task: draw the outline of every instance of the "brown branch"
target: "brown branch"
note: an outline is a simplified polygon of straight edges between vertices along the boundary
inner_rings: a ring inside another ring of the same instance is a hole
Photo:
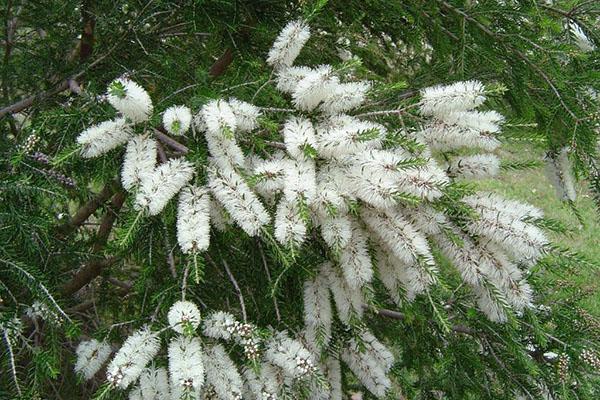
[[[233,53],[231,49],[227,48],[224,53],[220,56],[210,68],[209,71],[209,77],[215,78],[223,74],[226,70],[233,60]]]
[[[80,43],[79,56],[81,64],[88,59],[91,55],[93,51],[94,41],[95,43],[94,34],[94,30],[96,22],[95,18],[93,14],[90,9],[91,8],[90,1],[84,1],[81,8],[81,12],[83,23],[83,28],[82,35]]]
[[[363,305],[364,308],[372,311],[376,314],[382,316],[398,320],[405,320],[406,316],[403,313],[387,309],[373,309],[367,305]],[[476,334],[476,331],[466,326],[460,325],[454,325],[449,328],[454,332],[459,333],[469,334],[467,335],[472,335]]]
[[[76,212],[67,223],[57,228],[57,230],[61,236],[65,236],[69,234],[79,227],[105,202],[112,196],[116,189],[117,185],[117,181],[108,182],[99,193],[80,208]]]
[[[166,131],[163,127],[153,128],[155,137],[166,145],[183,154],[187,154],[189,152],[189,148],[175,140],[166,134]]]
[[[63,285],[62,292],[65,295],[70,295],[76,292],[89,283],[95,278],[100,275],[104,269],[112,265],[117,261],[118,257],[110,257],[105,259],[93,260],[85,265],[74,275],[70,281]],[[126,197],[125,191],[120,190],[112,197],[110,205],[101,221],[92,250],[95,253],[99,253],[107,242],[118,213],[122,207]]]
[[[68,296],[75,293],[90,282],[100,274],[104,268],[106,268],[114,264],[119,259],[116,257],[103,258],[105,259],[94,260],[86,264],[75,274],[71,280],[63,285],[61,291],[64,296]]]

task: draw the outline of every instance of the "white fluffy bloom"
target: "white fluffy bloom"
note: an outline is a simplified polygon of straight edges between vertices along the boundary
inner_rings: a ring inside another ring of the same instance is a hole
[[[245,162],[245,158],[241,149],[237,143],[235,138],[235,134],[237,127],[237,120],[233,110],[228,102],[221,100],[213,100],[203,106],[201,112],[202,118],[206,125],[206,130],[205,137],[207,141],[208,149],[214,160],[220,168],[227,169],[231,166],[244,166]]]
[[[473,179],[479,179],[492,177],[498,174],[500,169],[500,160],[494,154],[479,154],[475,155],[458,157],[452,160],[448,168],[449,173],[452,175],[464,178]]]
[[[283,189],[285,181],[286,171],[289,165],[289,160],[272,159],[270,160],[262,160],[254,165],[253,173],[256,180],[255,187],[256,192],[263,196],[268,198],[274,196],[275,194]]]
[[[110,355],[111,351],[110,345],[104,342],[99,342],[95,339],[80,342],[76,350],[77,360],[74,369],[76,373],[82,374],[85,378],[87,380],[91,379],[100,369],[107,360]]]
[[[168,348],[170,382],[173,399],[180,399],[186,393],[193,394],[197,398],[204,383],[204,374],[205,370],[201,344],[199,339],[195,337],[190,337],[178,336],[171,341]]]
[[[113,385],[125,389],[139,377],[144,368],[156,355],[160,348],[159,338],[146,327],[135,332],[125,340],[121,348],[114,357],[107,368],[107,380]]]
[[[326,217],[322,219],[320,223],[321,227],[321,235],[326,243],[331,247],[335,249],[341,249],[347,246],[352,237],[352,224],[350,219],[346,216],[339,216],[337,217]]]
[[[358,290],[371,281],[373,272],[370,255],[369,254],[366,234],[356,222],[352,226],[352,232],[351,237],[346,246],[341,249],[340,253],[339,262],[345,279],[351,290]]]
[[[326,158],[335,158],[339,159],[349,155],[354,155],[366,150],[380,148],[381,146],[381,140],[385,137],[386,129],[382,125],[368,121],[363,121],[351,116],[345,115],[336,115],[323,120],[317,127],[317,148],[319,156]]]
[[[267,363],[262,363],[260,366],[260,374],[258,377],[252,368],[247,368],[243,371],[244,383],[244,399],[253,400],[277,400],[280,386],[278,376],[277,368]]]
[[[485,89],[482,83],[478,81],[466,81],[462,82],[458,82],[448,85],[440,85],[426,88],[421,90],[421,95],[420,110],[423,115],[441,115],[456,111],[464,111],[473,109],[482,104],[485,100]]]
[[[206,125],[207,131],[216,135],[233,134],[237,128],[237,120],[233,110],[229,103],[223,100],[213,100],[203,106],[201,110],[202,118]]]
[[[543,211],[534,206],[514,200],[506,199],[501,196],[491,192],[478,192],[472,195],[465,197],[461,200],[476,210],[485,210],[500,213],[521,220],[529,218],[539,219],[543,217]]]
[[[300,208],[297,202],[291,202],[283,198],[278,204],[275,217],[274,226],[274,235],[277,241],[282,244],[288,246],[298,246],[305,240],[307,229],[305,221],[304,221],[300,212]]]
[[[391,386],[391,382],[387,376],[384,369],[377,358],[373,357],[369,352],[360,352],[355,345],[350,344],[341,351],[341,358],[348,366],[365,387],[376,397],[384,397],[386,393]]]
[[[338,271],[334,270],[331,264],[327,262],[319,266],[320,272],[329,283],[329,287],[333,295],[334,300],[340,320],[345,323],[349,323],[352,318],[355,317],[361,318],[363,314],[363,306],[364,300],[360,290],[354,290],[349,287],[346,281],[340,274]]]
[[[500,132],[504,119],[502,115],[495,111],[460,111],[456,112],[451,112],[437,117],[447,124],[475,130],[479,132],[490,133],[496,133]]]
[[[316,166],[314,161],[309,159],[309,160],[291,162],[287,164],[285,169],[284,194],[284,199],[289,202],[295,202],[302,201],[309,205],[312,203],[316,195]]]
[[[127,142],[131,136],[131,131],[125,119],[123,118],[117,118],[117,119],[103,122],[88,128],[81,133],[77,138],[77,142],[81,147],[81,155],[86,158],[92,158],[105,153]]]
[[[339,79],[334,75],[331,66],[326,65],[319,67],[311,72],[298,83],[292,94],[292,99],[296,108],[303,111],[312,111],[329,97],[339,83]]]
[[[360,82],[356,82],[340,83],[333,86],[333,90],[328,97],[327,96],[319,108],[327,114],[337,114],[349,111],[358,107],[364,102],[367,93],[371,87],[371,83],[362,81]]]
[[[176,301],[171,307],[168,313],[168,321],[171,328],[176,332],[183,334],[185,331],[185,325],[189,324],[190,327],[194,330],[199,326],[201,317],[199,309],[194,303],[187,301]]]
[[[366,352],[369,352],[372,357],[376,359],[379,365],[387,372],[390,370],[394,363],[394,356],[371,332],[365,329],[359,333],[360,342]],[[357,348],[360,347],[357,341],[352,339],[349,344]]]
[[[232,314],[221,311],[217,311],[208,316],[203,323],[203,332],[206,336],[217,339],[229,340],[235,333],[238,322]]]
[[[140,123],[148,120],[152,114],[153,110],[152,100],[144,88],[135,82],[125,78],[119,78],[112,82],[109,86],[107,97],[109,103],[118,111],[134,123]]]
[[[210,198],[207,189],[195,186],[188,186],[180,191],[177,218],[177,237],[179,245],[184,253],[199,252],[206,250],[209,246],[210,232]]]
[[[270,220],[269,215],[256,195],[250,189],[241,176],[232,169],[221,171],[213,168],[209,168],[208,173],[208,184],[214,196],[225,208],[236,223],[250,236],[256,236],[264,225],[268,224]]]
[[[228,102],[234,115],[236,119],[236,124],[238,131],[243,132],[248,132],[252,131],[258,127],[258,118],[260,117],[261,113],[259,108],[249,103],[234,98],[230,98]]]
[[[291,67],[283,68],[277,71],[276,78],[276,83],[277,89],[285,93],[292,93],[295,89],[300,81],[310,74],[313,70],[312,68],[303,66],[297,66],[295,67]]]
[[[506,313],[502,304],[493,298],[497,296],[493,296],[489,289],[482,286],[474,286],[472,289],[476,297],[477,305],[480,310],[491,320],[495,322],[502,323],[506,322],[508,319]]]
[[[206,349],[206,380],[211,386],[221,400],[242,400],[242,381],[237,368],[225,350],[222,345],[218,344]]]
[[[319,368],[327,380],[328,386],[324,387],[313,382],[311,386],[310,400],[340,400],[344,398],[342,388],[342,382],[341,367],[339,359],[329,355],[325,360],[318,363]]]
[[[378,246],[376,255],[377,269],[379,278],[387,290],[391,298],[397,305],[402,306],[403,294],[405,294],[408,300],[412,300],[417,293],[415,291],[416,288],[410,285],[408,270],[410,267],[403,263],[395,257],[388,251],[384,247]]]
[[[577,197],[574,178],[572,174],[572,167],[568,156],[569,152],[568,148],[564,146],[557,155],[548,154],[546,157],[546,173],[553,186],[554,186],[558,196],[564,201],[575,201]]]
[[[314,364],[310,353],[299,341],[289,338],[286,332],[279,332],[266,343],[265,357],[268,361],[284,370],[285,374],[292,378],[302,378],[315,372],[316,368]]]
[[[438,121],[427,126],[424,130],[419,133],[425,142],[430,146],[432,150],[449,151],[464,148],[480,148],[487,151],[493,151],[500,146],[500,141],[490,132],[483,132],[472,128],[455,125],[448,125]]]
[[[172,106],[165,111],[163,115],[163,124],[166,130],[170,133],[174,135],[184,135],[189,129],[191,124],[192,118],[191,110],[185,106]]]
[[[586,52],[590,52],[595,50],[595,46],[593,42],[589,38],[582,29],[576,22],[569,21],[569,30],[574,40],[576,45],[581,51]]]
[[[131,191],[137,186],[141,184],[142,179],[152,173],[155,168],[157,153],[157,145],[156,141],[145,136],[136,136],[128,142],[122,168],[121,181],[124,189]]]
[[[136,198],[136,205],[138,209],[148,208],[150,215],[157,215],[162,211],[170,199],[176,195],[192,178],[194,173],[194,165],[181,157],[176,159],[171,159],[167,162],[160,165],[151,173],[146,176],[142,180],[142,184]]]
[[[304,317],[306,338],[313,348],[319,348],[322,346],[327,346],[330,340],[331,334],[332,312],[328,284],[328,282],[323,275],[317,275],[316,277],[305,281],[304,286]]]
[[[308,40],[310,36],[310,31],[308,26],[304,21],[296,20],[288,23],[279,34],[269,52],[267,59],[267,63],[275,68],[279,68],[292,65],[302,48]]]
[[[286,149],[290,156],[298,160],[302,160],[306,159],[305,148],[309,146],[316,150],[317,146],[316,142],[315,131],[311,121],[306,118],[302,118],[292,117],[285,122],[282,132]]]
[[[143,370],[140,376],[139,392],[141,400],[162,400],[170,398],[170,390],[168,381],[167,372],[164,368],[158,368],[150,367]]]

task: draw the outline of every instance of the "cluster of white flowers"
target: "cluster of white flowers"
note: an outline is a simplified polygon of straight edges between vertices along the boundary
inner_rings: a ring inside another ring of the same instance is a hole
[[[594,51],[596,47],[594,43],[590,39],[579,25],[574,21],[570,20],[568,23],[569,32],[570,32],[574,40],[575,44],[581,51],[585,52],[589,52]]]
[[[131,130],[125,118],[118,118],[111,121],[105,121],[90,127],[85,130],[78,136],[77,141],[81,148],[81,153],[83,157],[88,158],[96,157],[109,151],[127,142],[131,136]]]
[[[197,397],[204,383],[205,376],[205,359],[202,353],[202,349],[199,338],[191,337],[178,336],[171,341],[168,348],[169,367],[171,390],[174,399],[178,399],[183,398],[184,394],[193,395],[192,398]]]
[[[316,367],[313,362],[311,353],[298,341],[290,338],[286,332],[278,332],[266,345],[265,358],[274,365],[280,368],[291,378],[300,378],[311,374],[316,371]]]
[[[260,365],[260,373],[257,375],[253,369],[247,368],[243,371],[244,385],[244,389],[243,398],[251,400],[277,400],[277,395],[280,391],[280,375],[281,375],[277,369],[268,363],[264,363]]]
[[[137,380],[145,367],[156,355],[160,348],[158,337],[146,327],[137,331],[127,338],[120,349],[109,364],[107,368],[107,380],[111,385],[126,389],[129,385]]]
[[[100,369],[107,360],[111,353],[111,349],[110,345],[104,342],[100,342],[95,339],[80,342],[76,350],[77,360],[74,368],[75,372],[80,373],[88,380],[92,378]]]
[[[260,235],[272,220],[269,210],[274,210],[274,238],[284,246],[297,247],[308,239],[310,226],[318,229],[325,243],[331,248],[332,260],[321,264],[304,286],[305,346],[282,331],[266,342],[264,355],[259,354],[259,345],[253,338],[253,325],[239,323],[232,315],[218,311],[203,321],[203,334],[217,340],[232,340],[251,349],[253,360],[268,365],[265,377],[245,373],[248,390],[255,398],[273,398],[272,386],[314,375],[320,365],[330,383],[330,393],[340,393],[340,367],[338,358],[320,359],[320,352],[330,345],[333,313],[346,325],[356,327],[355,321],[361,320],[373,279],[377,275],[393,301],[399,304],[429,290],[438,276],[432,243],[449,259],[471,289],[476,304],[491,320],[505,322],[509,306],[518,312],[532,305],[532,294],[523,270],[538,261],[549,241],[535,223],[543,214],[533,207],[485,193],[477,193],[456,201],[476,217],[459,224],[435,206],[455,178],[482,178],[497,175],[501,164],[493,152],[501,144],[497,137],[504,119],[498,112],[475,110],[486,102],[486,89],[480,81],[468,81],[422,89],[418,105],[423,124],[418,131],[389,132],[383,124],[365,118],[387,113],[354,113],[364,102],[371,86],[370,82],[348,82],[330,65],[311,67],[292,65],[311,34],[305,22],[293,21],[284,28],[269,53],[268,63],[275,68],[277,89],[288,95],[297,112],[287,116],[281,131],[283,142],[266,158],[245,154],[240,145],[259,125],[260,108],[236,99],[208,101],[193,118],[194,132],[204,132],[209,154],[205,187],[188,186],[194,172],[193,165],[181,158],[171,159],[155,167],[157,142],[145,136],[131,138],[130,126],[152,111],[151,103],[142,88],[123,79],[111,86],[109,100],[127,118],[106,123],[113,137],[112,144],[98,143],[98,126],[80,136],[84,156],[96,156],[130,139],[123,168],[123,183],[127,190],[136,191],[136,207],[158,215],[172,197],[180,192],[177,228],[179,245],[185,254],[208,249],[210,224],[221,231],[233,222],[250,236]],[[370,332],[363,331],[343,344],[340,357],[374,396],[383,397],[391,385],[387,374],[394,360],[391,354]],[[242,397],[241,378],[222,346],[216,345],[207,350],[205,396],[211,394],[223,399]],[[110,366],[109,379],[123,388],[134,380],[151,357],[141,357],[142,362],[124,364],[121,352],[131,355],[131,336]],[[190,110],[175,106],[164,113],[162,122],[169,133],[177,135],[187,133],[191,118]],[[180,333],[183,319],[197,327],[200,313],[183,303],[175,305],[169,314],[169,324]],[[436,161],[436,151],[455,153],[472,147],[485,153],[453,156],[444,166]],[[175,339],[198,353],[189,338]],[[413,144],[409,146],[394,146],[396,136]],[[322,388],[315,388],[316,398],[325,393]],[[330,292],[337,312],[331,310]]]
[[[168,313],[168,321],[171,328],[176,332],[183,334],[186,330],[185,328],[187,324],[193,331],[199,326],[201,317],[199,309],[194,303],[187,301],[178,301],[172,305]]]

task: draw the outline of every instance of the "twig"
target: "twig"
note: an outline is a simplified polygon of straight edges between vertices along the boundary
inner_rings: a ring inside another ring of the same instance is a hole
[[[22,395],[21,388],[20,388],[17,376],[15,361],[14,355],[11,343],[6,329],[4,329],[3,332],[4,340],[5,340],[8,351],[9,358],[11,371],[17,392],[20,397]]]
[[[223,74],[226,70],[228,66],[232,63],[233,59],[233,53],[231,49],[227,48],[224,53],[220,56],[210,68],[209,71],[209,77],[215,78]]]
[[[57,231],[63,235],[67,235],[76,229],[82,224],[106,201],[112,196],[116,189],[118,184],[117,181],[108,182],[99,193],[80,208],[77,211],[67,223],[59,227]]]
[[[244,322],[245,323],[247,322],[247,318],[244,299],[242,292],[235,278],[230,270],[228,265],[225,259],[222,259],[223,266],[237,293],[240,303],[241,310]]]
[[[398,320],[405,320],[406,316],[403,313],[387,309],[374,309],[365,304],[363,307],[374,312],[375,314]],[[471,328],[461,325],[454,325],[450,327],[451,331],[458,333],[462,333],[470,335],[476,334],[476,332]]]
[[[168,160],[166,153],[163,146],[162,147],[161,143],[157,143],[157,151],[159,159],[161,163],[166,163]]]
[[[258,108],[262,111],[269,112],[294,112],[297,110],[286,108],[267,107],[260,107]]]
[[[105,258],[91,261],[83,266],[73,277],[70,281],[66,283],[62,286],[61,291],[64,296],[68,296],[75,293],[90,282],[102,272],[102,270],[114,264],[119,259],[116,257]]]
[[[186,146],[173,139],[164,132],[164,128],[161,127],[157,128],[153,128],[154,134],[161,142],[183,154],[187,154],[189,152],[189,148]]]
[[[270,271],[268,267],[268,264],[261,244],[260,241],[256,241],[258,242],[258,248],[261,255],[261,257],[267,278],[269,282],[270,286],[272,286],[272,281]],[[276,296],[272,296],[277,321],[281,323],[281,317],[278,305]]]
[[[165,249],[167,253],[167,261],[172,277],[176,279],[177,277],[177,273],[174,259],[172,250],[168,236],[168,231],[166,223],[163,225],[164,233],[164,241]]]

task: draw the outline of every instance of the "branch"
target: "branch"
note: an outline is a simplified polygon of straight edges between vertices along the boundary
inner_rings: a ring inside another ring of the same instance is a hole
[[[61,235],[66,236],[84,223],[100,206],[112,196],[115,191],[118,184],[116,180],[107,183],[99,193],[80,208],[77,211],[70,220],[70,221],[63,225],[58,227],[58,231]]]
[[[227,68],[233,61],[233,53],[231,49],[227,48],[224,53],[220,56],[210,68],[209,71],[209,77],[215,78],[223,74]]]
[[[162,126],[157,128],[153,128],[154,134],[161,142],[183,154],[187,154],[190,151],[188,147],[180,143],[172,138],[166,134],[166,130]]]
[[[365,304],[363,306],[364,308],[372,311],[376,314],[382,316],[398,320],[405,320],[406,317],[403,313],[387,309],[374,309]],[[459,333],[469,334],[467,335],[473,335],[477,332],[471,328],[461,325],[454,325],[449,328],[454,332]]]

